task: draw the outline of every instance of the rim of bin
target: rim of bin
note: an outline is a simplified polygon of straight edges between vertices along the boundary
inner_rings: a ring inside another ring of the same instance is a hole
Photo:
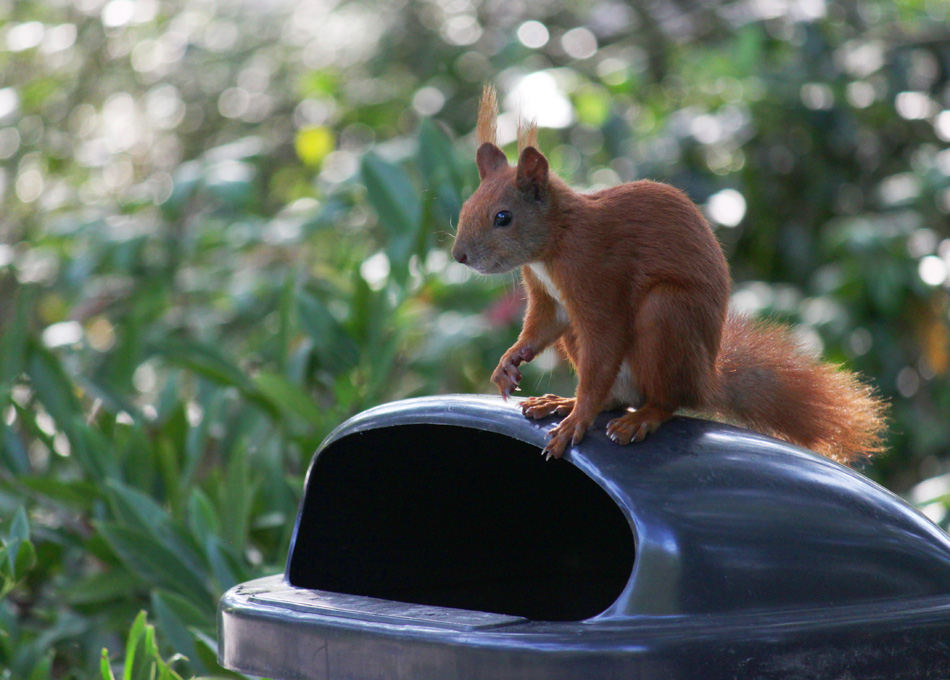
[[[643,617],[815,609],[902,599],[917,599],[950,594],[950,538],[906,502],[855,471],[806,450],[772,438],[718,422],[676,416],[643,442],[620,447],[604,435],[605,423],[617,414],[601,413],[583,441],[563,456],[600,486],[618,505],[630,524],[635,543],[635,562],[629,581],[613,605],[594,619],[604,622]],[[516,401],[478,395],[451,395],[409,399],[377,406],[350,418],[330,433],[315,453],[307,474],[306,490],[321,452],[334,443],[359,432],[406,425],[446,425],[472,428],[500,434],[538,447],[539,453],[558,417],[535,420],[523,417]],[[287,563],[288,573],[297,540],[303,506],[301,502]]]

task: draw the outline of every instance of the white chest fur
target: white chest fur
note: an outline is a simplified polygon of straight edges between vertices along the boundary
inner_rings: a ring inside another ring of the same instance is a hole
[[[608,407],[613,408],[632,406],[637,407],[640,405],[641,401],[633,371],[630,365],[629,361],[624,361],[616,378],[610,392],[609,397]]]
[[[533,274],[537,277],[544,287],[547,293],[562,307],[564,305],[562,296],[553,281],[545,265],[541,263],[533,263],[528,265]]]
[[[563,298],[559,290],[553,281],[545,265],[541,263],[533,263],[528,265],[532,272],[542,284],[549,296],[554,299],[557,304],[557,318],[564,323],[569,323],[569,317],[566,309],[564,305]]]

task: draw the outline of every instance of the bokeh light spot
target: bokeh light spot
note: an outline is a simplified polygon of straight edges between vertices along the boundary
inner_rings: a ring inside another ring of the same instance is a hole
[[[709,197],[706,207],[709,218],[718,224],[727,227],[735,227],[741,222],[745,215],[747,206],[744,198],[741,193],[733,189],[724,189]]]
[[[517,36],[520,42],[525,46],[529,48],[536,49],[542,47],[548,43],[549,39],[549,32],[545,25],[538,21],[531,20],[525,22],[520,25],[517,31]]]
[[[591,31],[582,27],[578,27],[566,32],[561,39],[561,45],[565,52],[571,57],[575,59],[586,59],[593,56],[597,52],[598,46],[597,39]]]

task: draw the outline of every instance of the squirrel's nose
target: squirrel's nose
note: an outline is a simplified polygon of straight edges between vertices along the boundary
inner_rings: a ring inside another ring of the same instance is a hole
[[[467,254],[461,251],[453,252],[453,256],[456,261],[462,264],[466,263],[468,259]]]

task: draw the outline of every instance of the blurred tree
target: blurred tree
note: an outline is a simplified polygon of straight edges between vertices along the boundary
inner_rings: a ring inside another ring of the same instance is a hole
[[[281,569],[305,463],[324,434],[348,414],[381,401],[418,394],[489,390],[490,369],[517,332],[521,303],[514,277],[473,278],[446,254],[459,206],[477,182],[471,133],[481,84],[492,79],[503,94],[500,138],[512,142],[519,107],[542,123],[541,144],[558,172],[577,186],[591,188],[644,177],[673,182],[702,206],[728,252],[736,281],[734,305],[794,322],[806,344],[867,374],[893,405],[891,452],[865,471],[900,492],[929,477],[911,496],[946,527],[950,479],[950,226],[950,5],[936,0],[591,3],[446,0],[309,0],[267,3],[150,0],[0,1],[0,520],[6,523],[6,597],[0,600],[0,673],[8,677],[82,677],[100,664],[102,648],[118,649],[140,609],[148,609],[171,662],[180,673],[220,673],[213,658],[214,602],[229,584]],[[570,373],[547,354],[526,370],[525,391],[571,390]]]

